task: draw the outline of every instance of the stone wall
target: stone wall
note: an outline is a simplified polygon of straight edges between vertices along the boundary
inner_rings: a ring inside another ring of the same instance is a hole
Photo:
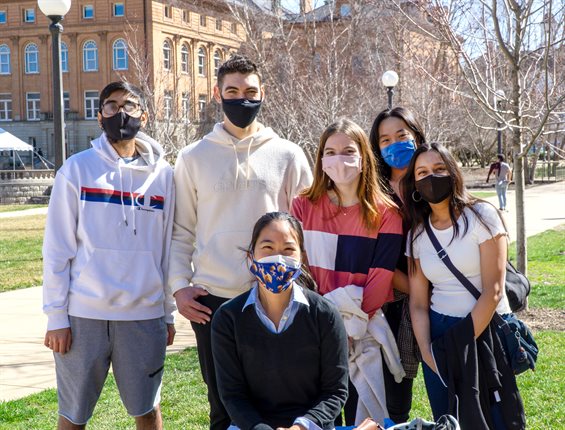
[[[49,202],[49,197],[54,179],[17,179],[15,180],[0,181],[0,204],[4,204],[47,203]]]

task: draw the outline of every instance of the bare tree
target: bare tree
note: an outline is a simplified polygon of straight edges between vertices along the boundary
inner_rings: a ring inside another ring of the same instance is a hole
[[[440,0],[395,2],[400,10],[404,10],[408,2],[427,16],[436,31],[429,35],[448,45],[458,58],[459,71],[467,86],[462,87],[455,82],[448,82],[446,87],[479,106],[483,114],[481,118],[471,114],[471,119],[477,128],[490,129],[498,122],[511,132],[516,190],[517,256],[518,269],[526,273],[527,267],[524,205],[525,173],[528,153],[541,136],[560,131],[546,128],[547,123],[562,114],[560,110],[565,100],[565,93],[558,90],[563,87],[564,14],[565,4],[559,1],[547,0],[460,0],[447,2]],[[505,90],[504,105],[496,102],[495,95],[499,89]]]

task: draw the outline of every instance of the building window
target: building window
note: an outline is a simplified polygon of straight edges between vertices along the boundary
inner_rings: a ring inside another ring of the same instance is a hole
[[[116,17],[121,17],[125,16],[125,7],[124,3],[114,3],[113,8],[113,15]]]
[[[65,42],[61,42],[61,68],[62,72],[68,72],[68,47]]]
[[[25,74],[32,74],[39,73],[38,50],[37,45],[30,43],[25,48]]]
[[[237,22],[236,24],[235,22],[231,24],[231,32],[235,34],[237,33]]]
[[[97,91],[85,91],[85,119],[97,119],[97,115],[99,107],[99,95]]]
[[[173,100],[172,93],[169,91],[165,91],[164,96],[164,118],[166,119],[170,119],[172,114]]]
[[[340,8],[340,14],[343,18],[344,17],[350,16],[351,12],[351,5],[349,4],[342,4]]]
[[[206,16],[204,15],[200,15],[200,26],[201,26],[205,27],[207,23],[206,24],[207,19],[206,21]]]
[[[220,67],[222,60],[221,54],[219,50],[216,50],[214,53],[214,76],[218,77],[218,71]]]
[[[0,74],[10,74],[11,72],[10,59],[10,49],[7,45],[3,44],[1,45],[0,46]]]
[[[0,121],[11,121],[12,117],[12,103],[11,94],[0,94]]]
[[[31,23],[35,22],[35,9],[31,8],[27,9],[24,9],[23,12],[23,21],[27,23]]]
[[[63,100],[64,114],[68,114],[70,111],[70,93],[68,92],[63,92]]]
[[[1,12],[0,10],[0,24],[5,24],[7,21],[7,16],[6,11],[2,10]]]
[[[40,121],[40,93],[26,93],[27,116],[27,120],[32,121]]]
[[[206,119],[206,103],[207,105],[206,95],[199,95],[198,103],[199,115],[200,121],[205,121]]]
[[[171,69],[171,46],[168,40],[165,40],[163,44],[163,67],[166,71]]]
[[[222,20],[220,19],[216,19],[216,30],[221,31],[222,31]]]
[[[128,70],[128,60],[127,47],[126,43],[123,39],[119,39],[114,42],[113,47],[113,70]]]
[[[183,44],[181,48],[181,72],[187,74],[189,73],[189,49],[187,45]]]
[[[189,122],[190,112],[190,96],[188,92],[183,92],[182,95],[182,118],[185,122]]]
[[[168,19],[172,19],[172,6],[169,6],[165,5],[164,8],[164,17]]]
[[[206,71],[207,73],[206,66],[206,54],[204,48],[200,48],[198,51],[198,74],[201,76],[206,76]]]
[[[94,6],[92,5],[84,5],[82,11],[83,9],[83,19],[93,19],[94,17]]]
[[[184,23],[189,23],[190,21],[190,12],[187,10],[183,10],[182,13],[182,19]]]
[[[96,43],[91,40],[84,43],[83,48],[83,69],[85,72],[92,71],[98,71],[98,52]]]

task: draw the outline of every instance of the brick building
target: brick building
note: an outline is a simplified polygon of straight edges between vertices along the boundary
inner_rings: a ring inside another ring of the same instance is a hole
[[[191,123],[200,121],[212,96],[216,70],[231,52],[237,51],[244,38],[243,29],[230,18],[229,10],[219,2],[210,1],[124,0],[73,0],[70,10],[63,20],[62,49],[63,82],[67,151],[68,156],[89,147],[91,139],[100,133],[96,119],[99,92],[108,82],[125,78],[154,94],[154,116],[165,120],[173,116]],[[53,159],[53,124],[51,120],[53,111],[51,37],[48,29],[49,21],[40,11],[36,1],[0,0],[0,126],[41,150],[47,158]]]

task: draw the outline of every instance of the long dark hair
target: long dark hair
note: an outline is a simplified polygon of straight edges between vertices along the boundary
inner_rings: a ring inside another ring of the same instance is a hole
[[[388,118],[394,117],[404,121],[415,137],[417,147],[426,143],[426,141],[422,125],[411,110],[401,107],[396,107],[393,109],[386,109],[380,112],[375,119],[371,128],[369,139],[375,158],[379,175],[383,180],[383,185],[389,190],[388,180],[391,178],[391,168],[384,160],[382,156],[379,144],[379,128],[381,123]]]
[[[253,258],[253,252],[260,234],[265,227],[275,221],[284,221],[288,223],[295,234],[298,241],[298,244],[302,255],[305,255],[304,236],[302,228],[298,220],[288,213],[284,212],[270,212],[260,217],[254,226],[250,243],[247,249],[245,250],[249,259]],[[317,291],[317,286],[307,266],[301,261],[301,273],[297,281],[301,285],[313,291]]]
[[[491,233],[491,228],[474,206],[477,202],[489,203],[470,194],[465,187],[462,173],[456,161],[449,151],[442,145],[438,143],[431,143],[419,146],[412,157],[406,173],[402,179],[400,186],[405,199],[403,208],[405,219],[409,223],[411,239],[409,246],[409,254],[413,256],[413,244],[416,238],[424,231],[423,226],[424,220],[428,218],[432,211],[429,203],[419,197],[415,187],[415,164],[420,155],[429,151],[434,151],[440,155],[452,180],[452,193],[449,199],[449,212],[453,227],[452,241],[460,235],[462,236],[467,233],[469,221],[463,209],[469,208],[474,214],[482,225]],[[461,232],[457,217],[462,217],[463,223],[463,231]],[[413,263],[409,269],[414,270]]]

